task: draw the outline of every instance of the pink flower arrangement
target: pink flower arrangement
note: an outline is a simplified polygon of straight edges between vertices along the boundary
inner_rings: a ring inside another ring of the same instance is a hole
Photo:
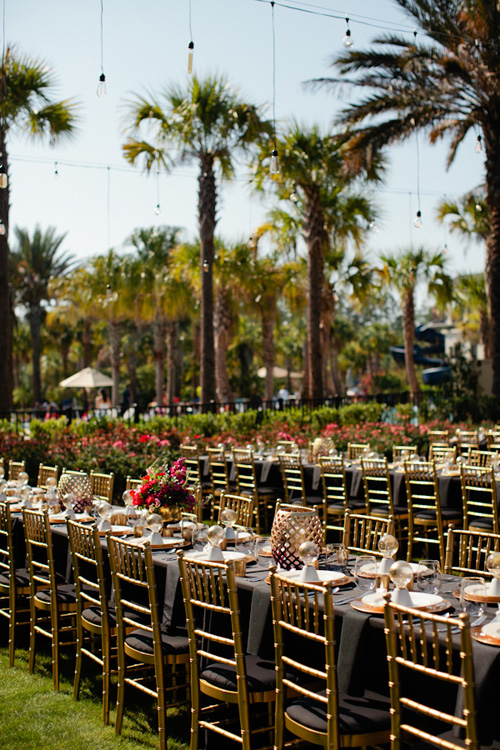
[[[150,510],[161,507],[179,506],[186,509],[193,509],[197,502],[196,498],[188,487],[187,470],[182,456],[170,466],[151,467],[142,479],[143,483],[139,489],[131,491],[134,506]]]

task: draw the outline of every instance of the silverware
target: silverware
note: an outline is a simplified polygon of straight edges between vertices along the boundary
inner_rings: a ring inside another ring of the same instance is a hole
[[[335,605],[343,605],[360,598],[360,594],[358,592],[357,594],[350,597],[339,600],[335,602]]]

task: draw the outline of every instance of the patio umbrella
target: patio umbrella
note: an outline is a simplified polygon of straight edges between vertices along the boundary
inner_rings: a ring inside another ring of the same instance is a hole
[[[59,386],[64,387],[89,388],[95,388],[112,386],[113,382],[111,378],[90,366],[59,382]]]
[[[285,369],[278,366],[273,366],[273,377],[278,378],[286,378],[288,375],[288,371]],[[257,372],[258,377],[265,378],[266,374],[266,367],[260,367]],[[291,378],[303,378],[303,373],[295,372],[290,372]]]

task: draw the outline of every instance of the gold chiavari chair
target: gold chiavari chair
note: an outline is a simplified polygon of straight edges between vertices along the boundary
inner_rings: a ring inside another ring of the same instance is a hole
[[[198,750],[200,729],[210,731],[236,741],[245,750],[250,750],[253,726],[250,708],[260,704],[267,706],[274,703],[276,696],[275,662],[266,661],[252,654],[244,653],[238,596],[232,561],[221,563],[194,561],[179,551],[178,558],[189,639],[191,686],[191,750]],[[237,706],[236,728],[228,724],[228,703]],[[272,732],[273,721],[266,726],[259,725],[255,732]],[[211,698],[209,706],[202,707],[201,695]],[[217,628],[211,628],[209,624],[217,617]]]
[[[361,747],[378,745],[390,741],[390,705],[387,697],[367,691],[363,696],[352,696],[338,690],[335,651],[335,618],[332,585],[305,583],[283,577],[271,567],[271,596],[276,657],[276,675],[275,750],[282,750],[285,745],[284,729],[309,744],[316,745],[333,750],[343,747]],[[314,654],[324,653],[324,669],[315,662]]]
[[[125,686],[132,686],[157,701],[158,730],[160,750],[167,750],[166,711],[168,706],[183,705],[186,701],[186,693],[189,683],[178,681],[180,669],[189,663],[188,639],[181,635],[168,635],[161,630],[161,622],[152,554],[149,543],[138,545],[108,535],[108,551],[113,580],[117,625],[118,670],[117,707],[115,725],[115,733],[121,735],[124,711]],[[167,701],[169,695],[174,697]]]
[[[128,475],[126,478],[126,491],[129,490],[135,490],[139,489],[142,485],[143,484],[143,480],[141,479],[137,479],[133,478]]]
[[[429,447],[429,461],[435,460],[438,463],[449,462],[454,464],[456,462],[457,454],[457,447],[439,443],[431,443]]]
[[[97,527],[84,525],[68,519],[67,526],[77,601],[77,644],[73,694],[73,698],[78,699],[80,690],[83,656],[100,665],[102,673],[102,694],[103,722],[106,726],[109,722],[110,692],[110,682],[112,659],[116,660],[116,623],[113,610],[111,618],[108,602],[108,590],[103,552]],[[100,640],[100,648],[96,647],[96,639]]]
[[[275,489],[259,485],[255,467],[253,451],[250,449],[233,448],[232,454],[236,480],[236,494],[251,495],[254,500],[255,525],[258,533],[262,532],[263,528],[268,528],[268,514],[270,509],[275,503],[279,496]]]
[[[466,529],[457,529],[451,524],[448,529],[444,572],[449,575],[453,574],[462,576],[477,575],[488,577],[492,575],[486,568],[486,560],[491,553],[500,551],[500,535],[485,531]]]
[[[19,461],[9,460],[9,472],[8,477],[9,481],[14,481],[18,479],[20,473],[26,471],[25,465],[25,461]]]
[[[487,449],[490,450],[492,445],[500,445],[500,430],[494,429],[496,430],[490,430],[486,433],[486,437]]]
[[[346,456],[348,460],[358,460],[370,450],[370,445],[367,443],[353,443],[349,442],[347,448],[347,456]]]
[[[38,469],[37,486],[38,488],[47,489],[47,479],[51,478],[56,480],[56,483],[58,478],[59,470],[57,466],[51,466],[40,464]]]
[[[323,515],[324,537],[326,543],[328,532],[343,535],[345,511],[350,509],[354,512],[363,513],[367,511],[364,501],[349,500],[347,490],[344,460],[342,456],[335,457],[319,456],[318,461],[321,469],[323,490]]]
[[[493,467],[484,467],[461,465],[461,481],[463,512],[463,525],[465,529],[484,530],[499,534],[499,527],[496,484]]]
[[[200,487],[204,496],[210,495],[212,489],[211,485],[211,481],[204,480],[200,468],[200,452],[198,447],[196,446],[181,444],[179,449],[181,457],[183,458],[187,471],[188,480],[190,485]]]
[[[241,527],[252,527],[254,522],[254,500],[252,496],[236,495],[223,492],[220,496],[220,504],[217,522],[220,524],[223,511],[227,509],[233,510],[236,514],[235,524]]]
[[[444,566],[445,552],[444,527],[451,523],[456,522],[460,523],[462,516],[461,511],[451,508],[441,508],[438,479],[434,462],[415,462],[405,461],[404,466],[409,516],[409,525],[407,555],[407,560],[411,562],[414,544],[420,543],[425,545],[425,557],[429,558],[428,546],[437,547],[441,570]]]
[[[417,447],[413,445],[402,445],[398,446],[393,446],[392,451],[393,458],[393,462],[396,462],[404,460],[409,460],[413,454],[417,454]]]
[[[394,516],[396,523],[396,535],[400,543],[405,542],[408,534],[408,521],[409,515],[407,506],[398,506],[394,503],[387,459],[361,459],[361,465],[366,506],[369,515],[379,516]]]
[[[381,537],[387,534],[395,535],[395,524],[394,519],[391,515],[385,518],[375,516],[356,514],[346,511],[345,516],[343,542],[346,548],[351,552],[355,554],[365,554],[374,555],[378,557],[384,557],[377,546]]]
[[[484,451],[471,448],[470,447],[466,460],[467,465],[471,466],[488,467],[492,466],[495,461],[498,461],[499,455],[497,451],[491,450]]]
[[[224,492],[231,492],[228,469],[226,459],[225,448],[208,448],[207,453],[209,461],[209,465],[212,497],[210,511],[210,517],[213,522],[218,514],[220,506],[220,495]]]
[[[93,496],[107,502],[112,503],[113,499],[114,473],[102,473],[91,471],[90,476],[91,487]]]
[[[30,589],[29,580],[29,574],[26,568],[15,568],[15,560],[14,541],[12,531],[12,522],[10,505],[6,500],[4,495],[0,495],[0,616],[5,617],[8,622],[9,654],[9,667],[14,666],[15,650],[15,638],[18,627],[29,625],[29,615],[30,611],[29,602]]]
[[[429,440],[429,444],[438,443],[438,444],[449,445],[449,440],[450,436],[448,430],[431,430],[426,434]]]
[[[278,452],[291,453],[295,453],[299,452],[299,447],[295,441],[291,440],[277,440],[277,448]]]
[[[477,430],[457,430],[456,435],[458,446],[458,453],[461,455],[467,455],[471,448],[479,451],[479,435]]]
[[[465,732],[465,747],[474,750],[479,748],[476,721],[476,713],[473,654],[468,613],[462,613],[454,619],[398,605],[390,601],[387,594],[384,611],[391,703],[391,750],[414,745],[445,748],[449,750],[463,750],[464,743],[454,739],[454,730],[461,729]],[[429,689],[415,694],[412,688],[423,679],[429,679]],[[458,712],[455,708],[457,691],[463,695],[463,709]],[[454,649],[454,641],[458,637],[460,644],[460,649]],[[451,695],[450,707],[446,705],[445,695]],[[444,704],[444,710],[436,707]],[[441,700],[436,701],[437,694]]]
[[[314,494],[308,494],[306,490],[302,460],[300,453],[279,455],[280,468],[285,492],[285,499],[288,504],[299,504],[317,507],[320,512],[323,510],[323,497],[321,491]]]
[[[37,634],[50,639],[52,655],[52,672],[54,689],[59,690],[59,664],[60,648],[64,646],[76,646],[76,626],[75,619],[77,607],[75,587],[71,584],[59,584],[55,569],[51,531],[47,512],[23,509],[23,518],[30,584],[30,622],[29,673],[33,673],[35,664]]]

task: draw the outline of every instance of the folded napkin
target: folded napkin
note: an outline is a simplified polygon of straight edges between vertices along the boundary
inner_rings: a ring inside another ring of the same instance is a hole
[[[343,618],[337,663],[338,690],[353,696],[360,696],[364,695],[365,682],[364,678],[368,659],[367,647],[368,639],[368,628],[370,615],[354,610],[346,612]]]

